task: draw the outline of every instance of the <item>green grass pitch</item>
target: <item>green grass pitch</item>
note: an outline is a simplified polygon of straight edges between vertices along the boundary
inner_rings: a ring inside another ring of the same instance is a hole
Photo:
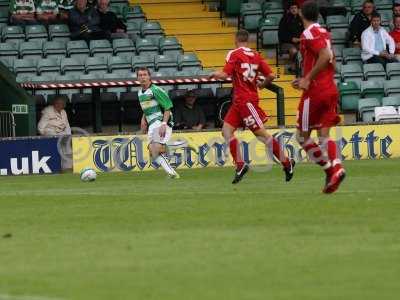
[[[78,175],[68,174],[48,176],[0,177],[0,299],[48,300],[53,299],[88,300],[150,300],[268,299],[279,300],[314,300],[325,299],[355,300],[400,299],[400,177],[399,160],[345,162],[348,176],[339,192],[333,195],[323,195],[321,191],[324,180],[320,168],[309,164],[300,164],[292,182],[285,184],[280,167],[275,166],[270,173],[252,172],[237,186],[231,186],[232,168],[181,170],[181,180],[168,180],[162,172],[100,174],[94,183],[81,183]]]

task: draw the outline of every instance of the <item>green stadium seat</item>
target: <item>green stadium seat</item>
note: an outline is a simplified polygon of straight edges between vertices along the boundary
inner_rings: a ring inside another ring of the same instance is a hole
[[[361,92],[356,82],[354,82],[350,81],[350,82],[339,83],[338,86],[339,91],[340,95],[340,102],[341,110],[344,111],[357,111],[358,107],[358,100],[359,100],[361,96]]]
[[[397,80],[388,80],[384,82],[384,87],[385,95],[388,96],[400,96],[400,88],[399,81]]]
[[[379,80],[383,81],[386,80],[386,73],[384,69],[382,64],[377,63],[374,63],[370,64],[364,64],[363,68],[364,76],[365,80],[375,80],[373,81]]]
[[[63,24],[56,24],[54,25],[49,25],[49,38],[54,41],[56,40],[69,41],[70,39],[70,33],[69,28],[67,25]]]
[[[277,63],[278,65],[279,51],[279,42],[278,31],[265,31],[265,30],[261,32],[261,44],[263,48],[275,48],[276,52],[276,57]]]
[[[261,8],[254,10],[248,10],[246,9],[241,11],[241,16],[240,20],[242,27],[251,32],[253,32],[257,30],[259,25],[260,20],[261,20],[263,15],[262,14]],[[244,6],[252,6],[256,5],[261,6],[257,3],[245,3],[241,5]]]
[[[347,28],[349,27],[348,23],[348,19],[346,16],[340,15],[329,15],[331,16],[327,16],[326,24],[327,26],[330,30],[340,28]]]
[[[181,54],[183,54],[183,50],[181,45],[176,37],[164,37],[159,40],[159,45],[160,53],[164,55],[167,55],[176,57]]]
[[[116,14],[118,18],[123,19],[125,19],[126,11],[126,7],[127,7],[126,3],[110,3],[109,8],[110,11]]]
[[[374,80],[372,81],[362,81],[361,84],[361,94],[363,98],[371,98],[382,99],[384,96],[384,86],[382,81],[378,81]]]
[[[276,44],[280,44],[278,39],[278,43],[276,43],[277,33],[279,25],[279,21],[281,21],[275,16],[268,16],[259,22],[259,28],[257,36],[257,42],[261,41],[261,43],[262,47],[267,46],[271,46],[271,41],[276,48]]]
[[[185,53],[185,54],[178,56],[178,66],[180,70],[185,71],[192,71],[193,73],[197,73],[198,71],[202,69],[201,61],[198,58],[195,53]]]
[[[14,60],[17,58],[11,57],[1,57],[0,55],[0,62],[4,64],[11,72],[14,72]]]
[[[129,21],[129,20],[136,19],[145,21],[145,15],[141,7],[142,6],[136,5],[134,6],[128,6],[125,13],[125,19]]]
[[[391,0],[375,0],[374,2],[376,7],[379,11],[384,10],[391,10],[393,5],[393,1]]]
[[[139,56],[133,56],[132,59],[132,65],[135,72],[136,72],[137,68],[142,67],[146,67],[153,71],[155,70],[154,60],[153,56],[148,55],[144,54],[140,54]]]
[[[89,50],[85,41],[81,40],[76,40],[78,41],[68,41],[67,44],[66,49],[67,47],[67,56],[73,58],[78,58],[82,61],[84,61],[89,55]]]
[[[155,59],[155,66],[157,71],[160,71],[164,69],[172,70],[176,71],[177,67],[178,69],[177,59],[173,57],[166,55],[157,55],[153,58]]]
[[[129,20],[126,24],[127,29],[127,33],[130,35],[136,36],[136,37],[140,35],[140,28],[141,24],[134,20]]]
[[[282,4],[282,2],[277,1],[274,1],[270,2],[264,2],[262,6],[262,11],[264,16],[268,16],[275,15],[279,16],[279,20],[282,15],[283,15],[284,11]]]
[[[23,73],[21,74],[17,74],[16,78],[16,82],[19,83],[30,82],[33,75],[34,77],[35,75],[27,73]]]
[[[344,48],[342,52],[343,60],[344,64],[347,64],[353,62],[357,62],[361,63],[362,62],[361,55],[361,49],[359,48]]]
[[[136,41],[136,47],[138,54],[153,54],[153,56],[158,54],[158,46],[154,44],[152,40],[147,38],[138,38]]]
[[[125,73],[132,71],[132,62],[125,57],[113,56],[112,56],[108,58],[108,68],[111,73],[116,73],[127,72]]]
[[[383,97],[382,100],[382,106],[391,106],[400,107],[400,96],[392,96],[390,97]]]
[[[347,35],[348,29],[346,28],[338,28],[332,30],[331,33],[332,44],[339,44],[346,45],[347,43]]]
[[[37,70],[40,75],[52,76],[54,79],[54,77],[59,75],[61,70],[60,64],[60,60],[59,58],[55,58],[51,57],[53,58],[46,58],[38,60],[37,66]]]
[[[44,25],[27,25],[25,28],[25,34],[26,38],[28,41],[33,40],[40,40],[44,41],[48,40],[48,36],[46,28]]]
[[[342,80],[346,82],[349,81],[355,81],[360,82],[363,78],[363,72],[360,64],[348,64],[346,65],[342,65],[341,68],[341,74]]]
[[[4,26],[2,30],[2,40],[5,42],[15,41],[18,43],[25,40],[25,35],[22,27],[20,26]]]
[[[136,49],[132,40],[130,39],[114,39],[112,42],[114,55],[119,55],[120,53],[124,53],[128,52],[129,53],[136,52]]]
[[[381,106],[379,99],[375,98],[363,98],[365,99],[360,99],[358,105],[358,111],[360,119],[364,122],[374,122],[375,120],[375,107],[377,107]]]
[[[89,44],[90,52],[91,56],[101,56],[105,57],[112,56],[113,54],[113,49],[110,42],[107,40],[91,40]]]
[[[361,8],[365,0],[352,0],[350,4],[352,14],[354,14],[358,12]]]
[[[0,43],[0,57],[3,58],[17,58],[19,53],[18,50],[18,49],[15,43],[10,42],[8,43]]]
[[[6,23],[8,22],[9,14],[8,10],[2,10],[4,9],[0,10],[0,23]]]
[[[241,2],[240,9],[240,14],[242,15],[243,13],[250,12],[256,12],[261,11],[262,8],[260,3],[256,2],[252,1],[254,2],[242,3]]]
[[[85,69],[88,74],[98,74],[102,76],[103,74],[108,72],[108,67],[106,58],[101,56],[99,57],[87,57],[85,61]]]
[[[75,75],[80,75],[85,72],[85,68],[80,59],[73,57],[69,58],[62,58],[61,61],[61,70],[62,74],[66,75],[77,74]]]
[[[37,75],[36,66],[36,62],[35,60],[30,58],[25,58],[27,59],[18,59],[14,60],[14,72],[16,75],[23,74],[29,74],[33,76]]]
[[[242,0],[231,0],[227,1],[223,1],[223,3],[225,10],[225,14],[228,16],[238,16],[240,13],[240,11]]]
[[[343,59],[342,52],[344,48],[344,45],[333,45],[332,48],[333,52],[335,55],[336,61],[338,62],[342,62]]]
[[[148,36],[149,35],[164,35],[164,31],[158,21],[153,21],[149,22],[145,22],[141,24],[140,33],[143,38]]]
[[[389,80],[398,79],[396,80],[400,79],[400,63],[396,62],[394,63],[390,63],[386,64],[386,73]]]
[[[388,10],[386,11],[379,11],[379,13],[381,16],[381,22],[382,26],[389,26],[392,22],[393,17],[393,13],[392,10]]]
[[[42,57],[43,52],[42,47],[42,41],[37,40],[33,40],[33,41],[24,42],[20,43],[19,48],[19,53],[21,58],[26,58],[41,59]]]
[[[52,41],[47,41],[43,43],[43,55],[48,58],[54,57],[58,58],[67,56],[66,43],[65,41],[59,40],[54,40]]]

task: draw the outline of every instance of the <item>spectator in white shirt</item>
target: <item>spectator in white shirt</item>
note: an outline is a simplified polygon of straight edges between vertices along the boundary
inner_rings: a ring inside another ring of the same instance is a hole
[[[45,136],[66,135],[71,135],[71,129],[69,124],[67,115],[64,109],[65,103],[63,97],[58,96],[54,98],[52,105],[49,106],[43,109],[41,118],[38,124],[38,130],[40,134]]]
[[[384,28],[381,27],[381,20],[380,15],[376,13],[372,15],[371,20],[371,26],[366,29],[362,34],[361,38],[362,42],[362,60],[366,63],[382,63],[385,67],[387,63],[396,61],[394,54],[395,52],[395,43],[393,39]],[[389,47],[389,51],[387,51],[387,46]]]

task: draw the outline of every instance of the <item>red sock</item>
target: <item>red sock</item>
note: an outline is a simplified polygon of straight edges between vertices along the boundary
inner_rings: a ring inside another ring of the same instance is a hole
[[[328,157],[332,165],[335,169],[338,169],[342,167],[341,164],[341,160],[338,156],[337,149],[337,145],[335,141],[331,139],[328,139],[326,145],[327,145],[327,149]]]
[[[239,141],[234,137],[230,140],[229,145],[230,151],[236,168],[241,169],[244,164],[244,162],[241,156]]]
[[[285,155],[281,148],[281,147],[278,141],[274,138],[272,140],[272,148],[274,156],[279,160],[284,167],[289,167],[290,163],[289,159]]]
[[[330,168],[331,166],[331,164],[322,157],[322,151],[320,147],[314,142],[310,142],[303,145],[303,149],[305,150],[307,154],[310,159],[311,160],[322,167],[326,170]]]

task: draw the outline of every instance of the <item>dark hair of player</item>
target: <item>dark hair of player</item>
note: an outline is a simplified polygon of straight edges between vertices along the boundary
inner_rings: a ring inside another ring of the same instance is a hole
[[[317,22],[318,20],[319,13],[319,9],[318,4],[314,1],[309,0],[304,3],[301,9],[302,17],[308,21]]]
[[[136,72],[137,76],[139,73],[139,71],[146,71],[150,77],[151,75],[151,74],[150,70],[146,67],[139,67]]]
[[[379,18],[380,20],[381,17],[379,13],[375,12],[371,15],[371,20],[374,18]]]
[[[247,30],[241,29],[239,30],[238,30],[235,36],[237,41],[242,43],[247,42],[248,42],[249,38],[249,34]]]

